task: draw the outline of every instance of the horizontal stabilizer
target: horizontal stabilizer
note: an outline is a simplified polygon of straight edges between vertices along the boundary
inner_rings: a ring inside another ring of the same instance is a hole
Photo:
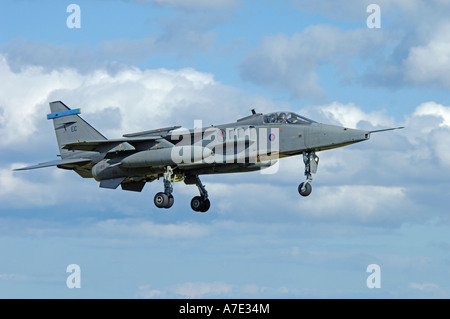
[[[78,158],[74,159],[69,159],[57,160],[41,163],[38,164],[17,169],[14,169],[14,171],[28,170],[55,166],[76,165],[81,166],[85,165],[91,162],[91,160],[89,159]]]
[[[121,178],[116,178],[101,180],[100,183],[99,187],[104,188],[112,189],[116,189],[125,179],[125,177],[119,177]]]

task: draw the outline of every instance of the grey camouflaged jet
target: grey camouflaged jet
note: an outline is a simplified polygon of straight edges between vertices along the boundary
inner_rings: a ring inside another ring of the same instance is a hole
[[[81,109],[71,109],[60,101],[50,102],[51,113],[46,117],[53,122],[61,159],[22,168],[15,170],[27,170],[53,166],[74,171],[84,178],[94,178],[102,188],[116,189],[120,184],[123,190],[141,192],[146,182],[151,182],[159,178],[163,179],[164,191],[155,194],[154,203],[159,208],[169,208],[174,204],[173,183],[177,181],[183,181],[187,184],[196,184],[200,194],[191,200],[191,208],[198,212],[206,212],[210,206],[208,194],[199,177],[201,175],[257,171],[273,166],[280,158],[303,154],[306,180],[298,186],[299,195],[308,196],[311,192],[312,174],[317,172],[319,160],[316,152],[340,147],[367,140],[371,133],[399,129],[404,127],[367,131],[319,123],[291,112],[276,112],[268,114],[256,113],[253,109],[251,115],[240,119],[233,123],[207,127],[200,126],[190,130],[175,126],[123,135],[121,139],[108,139],[80,117]]]

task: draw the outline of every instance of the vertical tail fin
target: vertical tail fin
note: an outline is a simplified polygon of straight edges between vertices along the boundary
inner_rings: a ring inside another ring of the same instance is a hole
[[[73,152],[62,148],[66,144],[82,141],[104,140],[108,139],[105,137],[89,124],[76,114],[81,114],[81,109],[76,109],[72,110],[60,101],[50,102],[50,109],[52,113],[48,114],[47,118],[53,120],[54,127],[61,158],[65,158]]]

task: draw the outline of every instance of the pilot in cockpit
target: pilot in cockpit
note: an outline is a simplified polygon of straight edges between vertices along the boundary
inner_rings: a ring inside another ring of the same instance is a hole
[[[274,114],[270,114],[268,118],[268,123],[276,123],[277,117],[276,118],[276,113],[272,113]]]

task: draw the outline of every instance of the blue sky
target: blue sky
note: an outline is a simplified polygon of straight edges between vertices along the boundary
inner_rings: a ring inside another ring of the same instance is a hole
[[[0,165],[0,297],[61,298],[450,298],[449,178],[450,174],[450,99],[450,27],[446,14],[450,5],[442,1],[287,0],[283,1],[204,0],[26,1],[4,1],[0,3],[0,131],[2,135]],[[82,108],[82,116],[107,137],[172,125],[192,126],[200,118],[205,125],[225,123],[250,114],[252,107],[261,112],[292,110],[321,122],[363,129],[406,125],[405,130],[374,134],[369,142],[319,153],[320,161],[311,196],[301,199],[296,188],[304,179],[302,158],[281,159],[278,173],[269,175],[254,173],[203,177],[212,202],[208,214],[195,214],[189,207],[190,199],[198,193],[196,187],[177,182],[174,186],[175,204],[170,210],[158,210],[153,203],[154,194],[162,190],[162,182],[147,184],[141,193],[101,189],[94,180],[84,180],[75,173],[54,168],[14,173],[13,168],[55,159],[58,151],[52,124],[46,120],[49,101],[61,100],[69,106]],[[366,7],[373,2],[381,7],[381,29],[368,29]],[[81,29],[68,29],[66,8],[73,2],[81,8]],[[81,269],[81,289],[68,289],[66,267],[77,263]],[[381,266],[381,288],[368,289],[366,282],[369,264]]]

